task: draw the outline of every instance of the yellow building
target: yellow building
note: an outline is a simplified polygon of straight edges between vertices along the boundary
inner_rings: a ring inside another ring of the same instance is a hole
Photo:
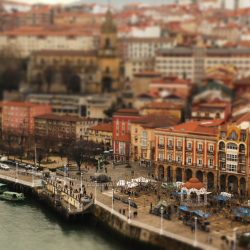
[[[112,13],[108,11],[104,22],[101,27],[99,41],[99,47],[95,36],[95,48],[92,47],[88,50],[76,50],[64,49],[64,48],[55,50],[55,49],[42,50],[34,52],[31,56],[29,66],[29,72],[28,74],[29,82],[36,83],[38,82],[38,75],[40,74],[42,81],[46,80],[45,72],[48,67],[52,70],[54,74],[53,77],[52,92],[60,93],[68,91],[63,84],[63,79],[62,72],[65,71],[64,75],[68,73],[68,75],[73,72],[74,76],[78,77],[81,86],[80,91],[82,93],[88,93],[92,94],[97,93],[101,93],[115,91],[121,89],[122,77],[122,62],[121,57],[118,52],[119,44],[117,34],[117,28],[113,20]],[[45,88],[40,91],[47,91],[47,89]],[[74,37],[69,37],[69,39],[74,39]]]
[[[113,129],[112,123],[103,123],[89,128],[87,133],[88,135],[88,140],[95,142],[100,143],[104,145],[106,150],[108,150],[112,148]]]
[[[175,117],[163,114],[158,115],[153,115],[143,116],[136,120],[131,122],[131,157],[133,161],[139,161],[143,165],[147,166],[151,166],[154,160],[156,143],[155,138],[155,128],[163,128],[175,125],[180,121]]]
[[[176,117],[180,121],[184,118],[183,116],[185,107],[183,103],[165,102],[152,102],[145,105],[141,108],[141,113],[144,115],[163,114],[166,116],[172,116]]]

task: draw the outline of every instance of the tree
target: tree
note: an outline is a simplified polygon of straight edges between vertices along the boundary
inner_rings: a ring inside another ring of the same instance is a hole
[[[33,80],[33,83],[37,86],[37,90],[40,92],[42,90],[43,80],[43,74],[40,72],[36,74]]]
[[[72,65],[67,64],[65,65],[63,65],[60,70],[61,76],[61,80],[62,82],[66,87],[68,89],[70,85],[70,79],[74,73],[74,71],[72,67],[70,66]]]
[[[40,148],[39,147],[36,151],[36,160],[38,164],[39,169],[41,164],[41,163],[43,159],[44,159],[46,155],[42,149]],[[35,163],[35,158],[34,161]]]
[[[104,114],[111,118],[112,116],[113,118],[113,114],[120,109],[125,108],[126,108],[126,105],[124,104],[122,99],[118,97],[116,101],[117,102],[114,102],[112,103],[110,108],[104,111]]]
[[[81,90],[81,77],[80,79],[79,75],[75,74],[72,74],[70,78],[68,89],[70,92],[75,93],[79,93]]]
[[[46,67],[43,72],[44,78],[47,85],[47,91],[50,92],[51,86],[54,80],[55,76],[55,69],[54,67],[49,65],[49,66]]]
[[[69,159],[73,160],[77,165],[79,173],[80,172],[82,163],[91,158],[94,158],[99,155],[103,152],[103,149],[101,145],[97,143],[91,142],[93,141],[88,141],[84,140],[84,141],[75,142],[70,145],[68,149],[68,153],[67,154]]]
[[[24,77],[26,74],[26,69],[24,66],[24,60],[21,59],[19,51],[14,47],[5,47],[0,50],[0,94],[2,95],[4,90],[18,90],[20,82],[24,79]]]

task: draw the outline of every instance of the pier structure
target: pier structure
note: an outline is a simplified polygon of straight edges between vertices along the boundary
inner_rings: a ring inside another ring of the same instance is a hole
[[[95,216],[97,220],[121,234],[129,238],[146,243],[171,250],[177,249],[181,246],[185,249],[220,249],[221,240],[220,239],[221,235],[213,232],[209,236],[213,238],[213,244],[209,243],[207,233],[199,231],[192,232],[185,227],[181,221],[175,220],[172,221],[164,220],[160,217],[149,214],[150,202],[140,201],[137,209],[130,205],[135,201],[133,197],[128,204],[124,204],[121,200],[115,200],[114,195],[116,187],[112,184],[110,188],[104,184],[99,184],[86,179],[79,175],[74,178],[64,175],[50,174],[49,178],[40,173],[27,173],[24,171],[16,171],[10,170],[8,171],[0,170],[0,181],[10,184],[16,191],[32,191],[40,201],[45,203],[51,207],[55,212],[62,215],[66,218],[76,218],[87,214],[91,214]],[[231,235],[231,231],[226,235]],[[232,234],[232,243],[234,238]],[[121,211],[125,211],[123,214]]]

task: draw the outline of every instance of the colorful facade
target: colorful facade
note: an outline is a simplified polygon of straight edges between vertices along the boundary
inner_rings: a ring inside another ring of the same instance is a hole
[[[107,150],[111,149],[112,145],[113,130],[113,126],[112,123],[104,123],[93,126],[89,128],[87,133],[88,137],[88,140],[99,143],[103,144],[105,148],[105,150]]]
[[[218,154],[218,169],[220,174],[219,178],[220,190],[232,193],[237,193],[242,195],[246,195],[250,189],[249,182],[249,130],[250,124],[248,120],[248,122],[244,121],[237,124],[233,124],[220,128],[217,146]]]
[[[113,143],[114,161],[117,162],[128,162],[130,158],[131,136],[131,121],[133,121],[139,118],[139,114],[137,110],[133,109],[122,109],[120,110],[114,114],[113,119]]]
[[[136,120],[131,122],[131,160],[139,163],[143,166],[152,166],[154,162],[156,144],[155,141],[155,129],[162,127],[167,127],[175,125],[178,123],[178,119],[174,117],[164,115],[160,116],[152,115],[147,116],[143,116]]]
[[[52,112],[52,109],[50,105],[41,105],[28,102],[3,102],[1,103],[2,109],[2,129],[3,133],[10,133],[14,135],[23,135],[28,136],[26,135],[34,134],[35,126],[35,117],[39,115],[50,113]]]
[[[196,177],[205,184],[208,189],[212,190],[217,188],[216,184],[218,176],[217,169],[217,142],[218,126],[223,122],[220,120],[215,120],[213,121],[208,121],[204,122],[192,121],[169,128],[165,129],[156,129],[155,133],[156,137],[156,152],[155,156],[156,164],[155,174],[158,179],[171,182],[174,181],[178,181],[187,182],[191,177]]]

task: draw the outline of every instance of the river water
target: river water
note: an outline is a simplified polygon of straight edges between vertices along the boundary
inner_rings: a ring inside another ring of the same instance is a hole
[[[102,226],[91,218],[87,218],[80,222],[69,223],[60,218],[46,208],[42,206],[38,203],[28,199],[23,203],[16,203],[0,200],[0,249],[5,250],[117,250],[124,250],[128,249],[135,250],[150,249],[147,247],[138,245],[123,238],[115,234],[115,235],[105,227]]]

